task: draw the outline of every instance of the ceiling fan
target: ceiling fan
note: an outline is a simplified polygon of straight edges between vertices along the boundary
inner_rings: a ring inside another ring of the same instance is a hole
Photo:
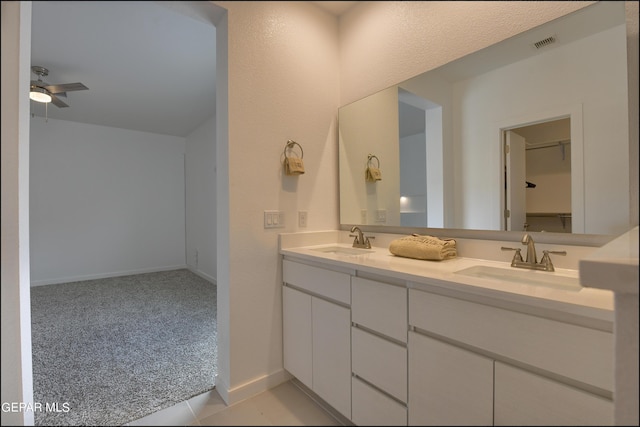
[[[58,84],[50,84],[42,80],[42,77],[49,75],[49,69],[39,66],[32,66],[31,68],[32,72],[38,76],[38,80],[31,80],[30,93],[30,98],[35,101],[47,103],[50,102],[60,108],[67,107],[69,106],[59,98],[61,97],[66,97],[68,91],[89,90],[84,84],[78,82],[74,83]]]

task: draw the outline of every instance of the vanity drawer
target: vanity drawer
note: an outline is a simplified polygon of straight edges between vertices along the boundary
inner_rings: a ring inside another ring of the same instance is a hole
[[[355,425],[361,425],[400,426],[407,425],[407,407],[382,393],[355,377],[352,377],[352,420]]]
[[[349,274],[321,268],[287,260],[283,260],[283,281],[289,284],[327,298],[350,305],[351,298],[350,285],[351,277]]]
[[[407,289],[401,286],[388,284],[355,276],[352,280],[352,322],[358,324],[404,343],[407,343]]]
[[[402,401],[407,403],[407,348],[352,326],[351,330],[352,358],[352,372],[377,387]]]
[[[613,391],[613,334],[597,330],[490,306],[412,289],[409,289],[409,324],[414,327],[490,352],[609,391]]]

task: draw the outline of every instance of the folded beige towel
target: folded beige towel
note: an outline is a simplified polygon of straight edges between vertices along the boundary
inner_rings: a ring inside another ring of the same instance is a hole
[[[380,168],[368,167],[366,171],[366,181],[371,182],[379,181],[382,179],[381,174]]]
[[[433,236],[413,234],[410,236],[406,236],[392,241],[389,247],[389,251],[393,254],[397,256],[405,257],[424,260],[441,260],[453,258],[457,257],[456,241],[453,239],[443,239]]]
[[[305,173],[304,164],[302,158],[288,157],[284,159],[285,173],[287,175],[299,175]]]

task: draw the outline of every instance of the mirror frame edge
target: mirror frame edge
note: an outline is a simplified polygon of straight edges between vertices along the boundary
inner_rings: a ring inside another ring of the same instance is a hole
[[[447,228],[430,228],[376,225],[350,224],[340,224],[339,230],[346,231],[350,231],[353,226],[357,226],[364,232],[384,234],[389,234],[408,235],[413,233],[438,237],[484,240],[520,242],[524,232],[520,231],[486,230],[463,229]],[[572,234],[552,232],[529,232],[535,239],[536,243],[553,244],[572,246],[600,247],[608,243],[617,237],[616,235],[600,234]]]

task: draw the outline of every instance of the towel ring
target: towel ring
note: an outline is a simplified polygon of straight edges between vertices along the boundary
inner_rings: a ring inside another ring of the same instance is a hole
[[[297,145],[299,148],[301,152],[300,158],[302,159],[303,157],[303,150],[300,144],[295,141],[291,140],[288,140],[285,146],[284,150],[284,154],[285,158],[288,158],[287,153],[287,149],[291,150],[295,146]]]
[[[377,156],[369,154],[368,157],[367,165],[368,167],[372,166],[372,160],[375,159],[377,163],[378,164],[374,167],[379,168],[380,166],[380,162]]]

